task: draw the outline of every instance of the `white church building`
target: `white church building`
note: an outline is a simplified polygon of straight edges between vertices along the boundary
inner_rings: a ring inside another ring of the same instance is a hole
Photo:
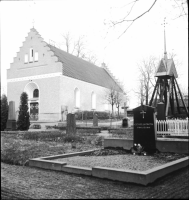
[[[65,119],[65,113],[73,112],[77,110],[83,110],[106,111],[111,110],[111,106],[105,101],[105,92],[112,88],[123,94],[123,88],[111,73],[105,65],[99,67],[91,63],[70,54],[45,42],[35,28],[31,28],[22,46],[10,66],[10,69],[7,69],[7,93],[8,101],[15,101],[15,109],[18,115],[20,100],[20,96],[22,92],[27,92],[28,96],[28,102],[31,121],[39,120],[40,121],[61,121]]]

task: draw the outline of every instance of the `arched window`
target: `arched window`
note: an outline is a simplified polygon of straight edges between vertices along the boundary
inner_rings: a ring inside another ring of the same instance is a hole
[[[80,92],[78,88],[76,88],[74,92],[75,103],[75,107],[78,108],[80,108]]]
[[[39,97],[39,90],[37,89],[36,88],[33,92],[33,98],[35,98]]]
[[[96,95],[93,91],[91,97],[92,109],[95,110],[96,110]]]

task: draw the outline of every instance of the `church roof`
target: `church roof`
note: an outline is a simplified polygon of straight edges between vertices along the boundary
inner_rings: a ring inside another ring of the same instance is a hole
[[[54,52],[55,56],[57,56],[60,62],[64,63],[63,64],[63,75],[87,82],[97,85],[107,88],[113,88],[118,91],[123,92],[122,88],[115,81],[104,68],[100,67],[97,66],[93,64],[75,56],[53,46],[49,44],[48,45],[50,49],[50,50]]]
[[[156,75],[154,75],[158,77],[161,76],[173,76],[173,74],[176,79],[178,76],[175,66],[173,59],[168,59],[162,58],[157,69]]]

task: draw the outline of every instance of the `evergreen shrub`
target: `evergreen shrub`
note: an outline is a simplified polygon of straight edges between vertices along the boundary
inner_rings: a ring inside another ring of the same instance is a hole
[[[8,104],[7,98],[5,94],[3,94],[1,98],[1,131],[4,131],[5,127],[6,129],[6,125],[8,118],[8,107],[9,109]]]
[[[23,92],[20,97],[20,101],[19,112],[17,123],[17,129],[20,130],[28,130],[30,125],[30,118],[28,108],[29,110],[28,105],[28,96],[26,92]]]

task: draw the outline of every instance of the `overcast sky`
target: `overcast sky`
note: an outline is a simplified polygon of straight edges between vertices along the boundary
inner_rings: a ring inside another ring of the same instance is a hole
[[[129,24],[123,23],[111,29],[108,23],[112,20],[119,20],[125,16],[131,7],[133,0],[63,0],[61,1],[5,1],[0,3],[1,15],[1,70],[2,92],[6,93],[6,69],[10,68],[10,64],[22,45],[28,33],[33,26],[34,19],[34,26],[45,41],[49,43],[49,39],[61,44],[64,41],[61,35],[69,31],[75,41],[79,36],[84,35],[86,52],[92,52],[97,58],[97,65],[100,66],[102,62],[106,63],[110,70],[124,85],[126,90],[129,91],[130,100],[129,107],[132,108],[137,107],[139,102],[134,91],[137,90],[138,82],[138,64],[144,59],[148,59],[151,55],[161,59],[164,53],[164,42],[163,23],[165,16],[167,21],[166,30],[167,50],[168,54],[173,53],[177,55],[176,59],[181,63],[179,66],[179,76],[178,81],[182,88],[187,89],[188,85],[188,22],[186,16],[177,18],[180,13],[179,7],[174,9],[175,1],[171,0],[158,0],[151,11],[133,23],[133,25],[118,39]],[[132,19],[148,9],[152,4],[153,0],[140,0],[135,5],[128,19]],[[62,44],[61,49],[66,50],[65,46]]]

